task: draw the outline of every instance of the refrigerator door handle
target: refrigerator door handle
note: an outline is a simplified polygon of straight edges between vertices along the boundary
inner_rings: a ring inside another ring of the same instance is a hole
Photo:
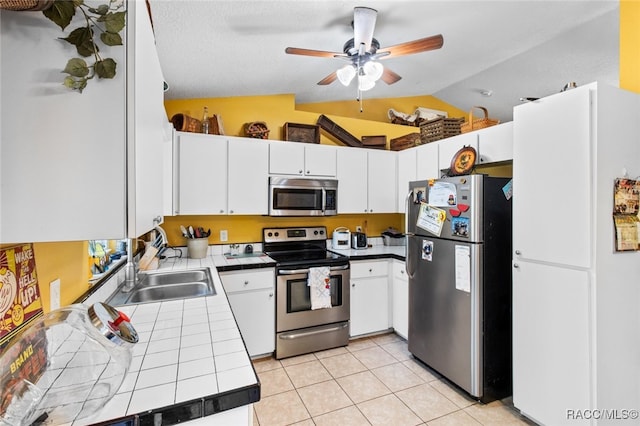
[[[405,198],[405,259],[406,257],[405,265],[405,271],[407,272],[407,276],[411,279],[411,275],[408,267],[409,259],[409,235],[413,235],[408,232],[409,217],[410,205],[410,201],[413,195],[413,189],[410,189]]]

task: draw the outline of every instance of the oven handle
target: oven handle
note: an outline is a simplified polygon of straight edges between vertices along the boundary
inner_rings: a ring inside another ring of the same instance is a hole
[[[310,268],[303,268],[305,269],[284,270],[280,270],[278,271],[278,275],[286,275],[303,274],[309,273]],[[330,266],[330,271],[334,271],[350,269],[348,264],[346,265],[331,267]]]
[[[305,331],[298,333],[290,333],[284,334],[277,336],[281,339],[286,340],[290,340],[308,336],[319,334],[323,334],[325,333],[338,331],[345,328],[349,326],[348,322],[346,322],[336,326],[328,328],[324,328],[315,330]]]

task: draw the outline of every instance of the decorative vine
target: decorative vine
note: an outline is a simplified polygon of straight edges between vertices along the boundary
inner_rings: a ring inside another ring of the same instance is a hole
[[[94,62],[90,65],[83,58],[71,58],[62,72],[68,74],[65,78],[63,84],[70,89],[81,92],[86,88],[88,81],[95,77],[111,79],[115,77],[117,64],[112,58],[103,58],[100,53],[100,47],[95,39],[96,33],[99,33],[99,39],[106,46],[117,46],[123,44],[120,33],[125,26],[126,11],[122,10],[124,5],[123,0],[111,0],[106,4],[102,4],[96,7],[91,7],[85,4],[84,0],[55,0],[52,6],[43,12],[45,16],[59,26],[64,31],[71,22],[77,11],[82,13],[87,26],[81,26],[71,31],[67,37],[61,39],[75,46],[78,54],[84,58],[93,56]]]

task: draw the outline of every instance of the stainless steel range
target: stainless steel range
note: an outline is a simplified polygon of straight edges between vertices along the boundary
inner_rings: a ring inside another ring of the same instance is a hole
[[[347,345],[349,340],[350,294],[349,288],[350,274],[349,260],[347,256],[331,252],[326,249],[327,232],[325,227],[298,227],[294,228],[263,228],[263,251],[276,261],[276,346],[275,357],[279,359],[326,349]],[[312,309],[309,275],[313,268],[328,267],[330,303],[331,307]]]

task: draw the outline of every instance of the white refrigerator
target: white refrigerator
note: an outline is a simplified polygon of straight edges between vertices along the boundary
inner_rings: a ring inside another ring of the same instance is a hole
[[[619,417],[632,414],[623,410],[640,408],[640,257],[637,251],[616,253],[613,218],[614,180],[627,174],[633,177],[640,175],[640,96],[602,84],[594,83],[515,107],[514,113],[513,204],[513,404],[526,416],[543,425],[596,425],[619,424]],[[629,424],[638,424],[638,420],[630,420]]]

